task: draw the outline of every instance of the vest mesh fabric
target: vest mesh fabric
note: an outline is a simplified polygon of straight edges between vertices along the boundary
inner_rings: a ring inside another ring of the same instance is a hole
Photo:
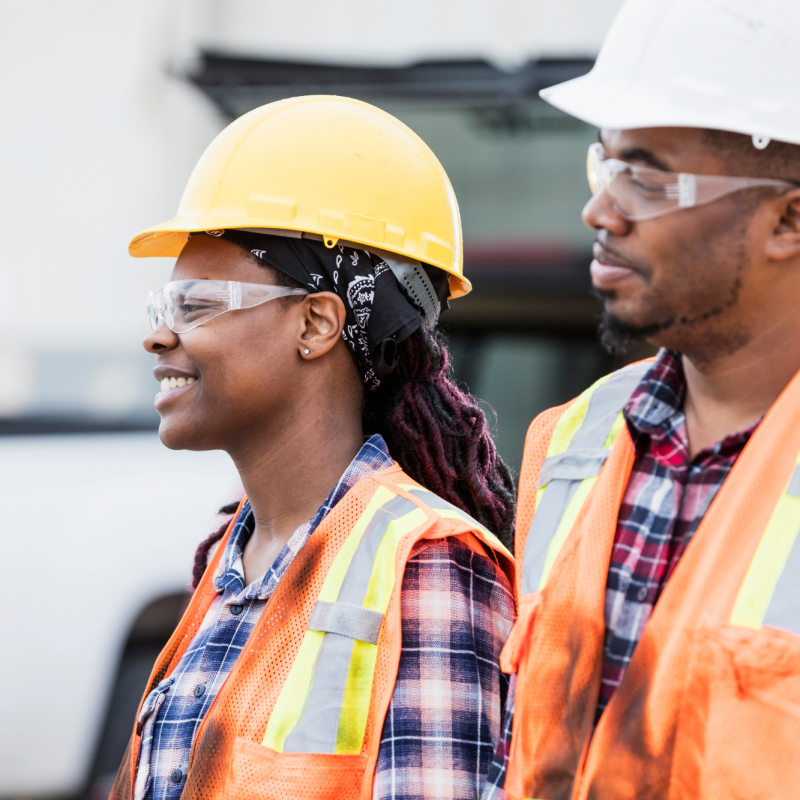
[[[515,527],[515,551],[516,555],[515,590],[518,600],[521,593],[524,549],[534,515],[540,468],[547,454],[553,431],[564,412],[571,403],[543,411],[531,424],[527,433],[524,452],[525,456],[520,474],[517,509]]]

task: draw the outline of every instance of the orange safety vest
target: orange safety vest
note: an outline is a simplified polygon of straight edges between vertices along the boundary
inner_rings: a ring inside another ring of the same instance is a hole
[[[510,800],[656,799],[800,798],[800,372],[783,392],[749,441],[706,514],[655,607],[621,683],[593,731],[603,663],[605,590],[617,520],[635,456],[621,410],[650,364],[640,362],[603,379],[570,404],[546,412],[535,420],[528,434],[522,471],[517,526],[519,617],[500,659],[504,671],[517,673],[513,734],[505,790]]]
[[[237,661],[199,727],[192,748],[182,800],[212,799],[371,798],[382,728],[395,683],[401,651],[401,618],[400,587],[411,549],[418,540],[457,537],[475,551],[490,554],[513,581],[513,558],[496,537],[464,512],[418,485],[396,465],[359,481],[329,513],[291,563],[265,607]],[[233,527],[231,523],[182,619],[154,666],[145,696],[175,668],[201,624],[216,594],[211,581]],[[111,794],[112,800],[131,799],[140,744],[139,731],[134,731]]]

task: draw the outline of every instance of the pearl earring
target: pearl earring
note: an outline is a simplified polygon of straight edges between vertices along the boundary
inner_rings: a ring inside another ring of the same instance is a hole
[[[304,354],[308,355],[309,353],[310,355],[310,351],[307,347],[305,350],[304,348]]]

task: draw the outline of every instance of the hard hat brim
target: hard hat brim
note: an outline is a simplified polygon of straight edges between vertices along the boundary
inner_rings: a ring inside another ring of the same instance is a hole
[[[699,92],[692,97],[692,87],[687,86],[682,93],[676,90],[669,98],[657,91],[646,92],[636,87],[623,87],[597,77],[594,72],[540,91],[540,97],[555,107],[574,117],[599,128],[622,130],[656,127],[682,127],[724,130],[751,136],[755,135],[794,144],[800,144],[800,134],[794,133],[789,126],[778,124],[761,124],[757,129],[745,108],[731,107],[723,115],[718,108],[711,110],[707,101]]]
[[[216,215],[205,215],[190,220],[184,219],[174,219],[149,228],[135,235],[128,244],[128,253],[135,258],[161,257],[178,257],[188,240],[190,233],[212,230],[237,229],[264,229],[305,231],[301,228],[294,228],[284,224],[278,228],[272,221],[249,219],[245,225],[240,216],[227,217]],[[450,299],[457,298],[468,294],[472,289],[471,282],[444,263],[436,263],[435,259],[427,258],[423,261],[450,274]],[[363,241],[358,243],[361,246],[408,256],[408,251],[403,248],[394,248],[385,243]]]

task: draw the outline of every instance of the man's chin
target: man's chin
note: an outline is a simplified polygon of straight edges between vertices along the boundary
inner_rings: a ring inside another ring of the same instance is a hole
[[[606,309],[601,320],[598,331],[601,345],[612,355],[623,355],[636,345],[646,340],[651,340],[660,332],[672,326],[674,318],[669,319],[665,322],[642,325],[629,322],[617,316],[612,312]]]

